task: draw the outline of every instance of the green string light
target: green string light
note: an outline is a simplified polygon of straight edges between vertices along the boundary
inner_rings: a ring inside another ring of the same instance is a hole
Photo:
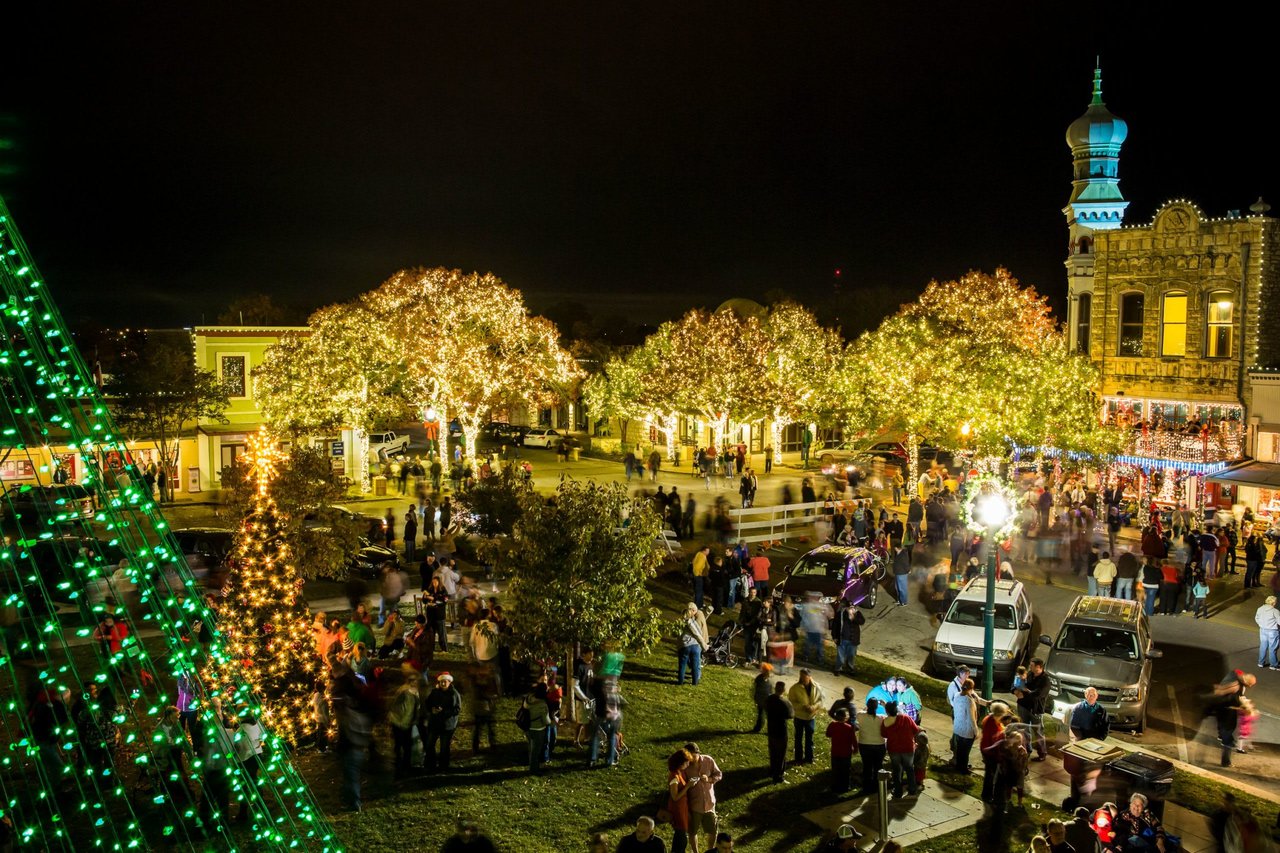
[[[142,482],[82,359],[0,198],[0,461],[37,482],[7,489],[0,503],[4,537],[0,570],[0,744],[0,818],[12,826],[16,842],[24,848],[52,850],[238,849],[339,851],[341,846],[279,738],[267,732],[266,770],[254,780],[231,747],[214,738],[210,755],[189,754],[187,779],[173,770],[169,749],[191,751],[184,735],[168,740],[162,724],[176,696],[175,681],[183,675],[203,698],[202,669],[228,660],[216,629],[207,646],[188,637],[192,623],[216,624],[154,501],[134,484]],[[83,462],[82,492],[55,494],[46,452],[50,445],[73,448]],[[243,828],[233,828],[210,794],[220,787],[252,817]],[[257,713],[261,711],[252,686],[235,678],[218,686]],[[219,734],[212,705],[198,702],[196,728]],[[127,479],[103,475],[107,454],[126,460]],[[112,608],[112,597],[120,598],[120,623],[110,626],[103,618]]]

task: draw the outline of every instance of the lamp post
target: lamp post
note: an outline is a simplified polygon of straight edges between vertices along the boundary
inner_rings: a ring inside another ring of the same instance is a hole
[[[974,504],[974,516],[987,531],[989,552],[985,592],[983,666],[983,698],[989,701],[992,697],[994,682],[994,649],[995,593],[998,576],[998,551],[997,536],[1009,519],[1011,508],[1004,495],[998,492],[988,492],[977,497]]]

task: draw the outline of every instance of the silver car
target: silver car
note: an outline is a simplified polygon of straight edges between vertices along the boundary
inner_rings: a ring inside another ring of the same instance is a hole
[[[1060,718],[1083,699],[1085,690],[1091,686],[1098,690],[1100,702],[1109,714],[1112,727],[1130,729],[1140,734],[1145,728],[1147,704],[1150,692],[1152,661],[1163,655],[1152,644],[1148,621],[1140,602],[1095,596],[1079,596],[1071,606],[1056,637],[1042,635],[1039,640],[1051,647],[1045,665],[1050,681],[1049,697],[1053,703],[1053,715]]]

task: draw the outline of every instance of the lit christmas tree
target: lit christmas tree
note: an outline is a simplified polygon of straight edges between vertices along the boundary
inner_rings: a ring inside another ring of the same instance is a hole
[[[209,692],[197,675],[206,665],[205,642],[192,642],[196,623],[214,624],[200,589],[140,473],[23,242],[0,199],[0,478],[5,488],[0,504],[0,719],[6,747],[0,752],[0,838],[31,850],[337,850],[341,848],[304,781],[281,749],[264,756],[266,768],[258,777],[228,749],[196,750],[170,721],[176,716],[180,680],[197,703],[202,724],[213,722],[212,704],[198,701]],[[228,789],[253,817],[249,829],[233,830],[211,792]],[[219,684],[224,694],[253,697],[242,672]],[[220,656],[221,636],[209,637],[210,654]]]
[[[271,434],[264,427],[248,440],[248,480],[256,485],[252,505],[237,534],[233,565],[218,611],[218,625],[224,644],[208,668],[207,682],[213,695],[221,696],[225,708],[246,706],[260,709],[260,720],[278,737],[293,745],[312,733],[309,698],[322,667],[314,648],[310,613],[302,593],[302,581],[283,538],[280,513],[270,490],[283,456]]]

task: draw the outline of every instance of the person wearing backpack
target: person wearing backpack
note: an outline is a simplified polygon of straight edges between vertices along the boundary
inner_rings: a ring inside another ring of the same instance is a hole
[[[526,698],[517,714],[517,726],[523,728],[528,740],[530,773],[540,773],[545,755],[547,730],[551,724],[550,711],[546,698],[547,694],[547,685],[541,682],[534,685],[532,692]]]

